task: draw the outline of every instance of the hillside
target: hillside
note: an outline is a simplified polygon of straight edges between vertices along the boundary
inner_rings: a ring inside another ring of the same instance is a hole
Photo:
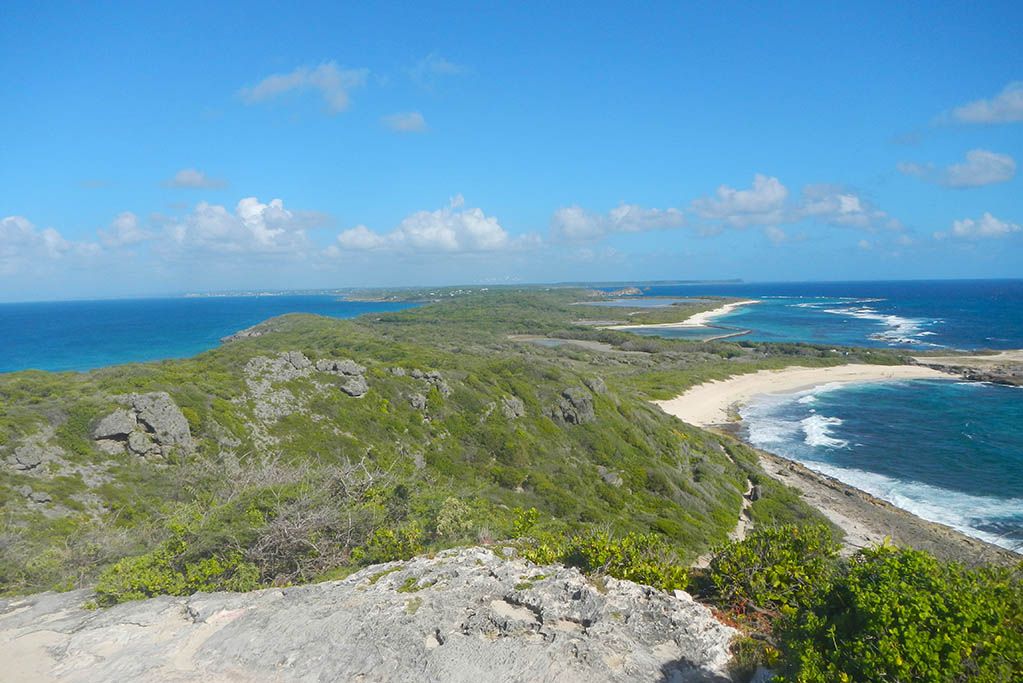
[[[5,593],[88,586],[117,561],[131,557],[118,570],[144,578],[110,597],[307,581],[431,549],[516,535],[528,510],[536,509],[537,528],[562,533],[607,528],[617,534],[656,533],[684,563],[700,555],[734,528],[750,480],[762,484],[763,495],[752,507],[753,518],[784,522],[817,517],[789,491],[763,476],[750,450],[667,416],[649,403],[699,381],[757,368],[848,362],[897,362],[895,354],[873,350],[836,351],[807,345],[697,343],[652,339],[593,328],[592,320],[628,319],[636,309],[582,305],[583,291],[490,291],[404,311],[344,321],[298,314],[271,319],[237,339],[194,358],[118,366],[85,373],[17,372],[0,377],[0,494],[4,509],[0,538],[0,585]],[[553,345],[516,341],[514,334],[580,341]],[[698,309],[675,306],[668,310],[679,320]]]

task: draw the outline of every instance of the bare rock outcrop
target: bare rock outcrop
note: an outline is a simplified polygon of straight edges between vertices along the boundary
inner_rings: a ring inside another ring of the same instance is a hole
[[[730,640],[738,633],[714,619],[710,612],[681,591],[671,595],[629,582],[608,579],[600,591],[574,568],[536,566],[523,561],[502,559],[486,548],[468,548],[367,568],[341,581],[247,593],[196,594],[188,598],[161,597],[92,612],[79,609],[89,595],[83,591],[0,600],[0,649],[5,653],[4,672],[14,680],[147,681],[237,680],[256,681],[365,680],[466,681],[616,681],[727,682]]]
[[[101,419],[93,429],[92,435],[101,449],[110,454],[130,452],[145,457],[165,457],[174,449],[187,452],[194,447],[188,423],[181,410],[167,392],[151,392],[144,394],[130,394],[112,397],[128,408],[116,410]]]
[[[592,395],[580,387],[570,387],[562,392],[561,396],[556,399],[555,403],[544,408],[544,414],[557,423],[577,425],[595,421],[594,402]]]

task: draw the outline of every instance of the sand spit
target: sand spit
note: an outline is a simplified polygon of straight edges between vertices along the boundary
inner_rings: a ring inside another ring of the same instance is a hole
[[[611,325],[606,328],[619,330],[645,328],[695,328],[706,327],[712,319],[726,314],[741,306],[759,303],[759,300],[745,300],[729,303],[715,309],[694,314],[682,322],[670,323],[644,324]]]

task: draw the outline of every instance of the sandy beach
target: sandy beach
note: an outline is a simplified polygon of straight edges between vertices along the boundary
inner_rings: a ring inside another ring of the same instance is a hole
[[[988,561],[1008,567],[1019,561],[1019,555],[939,524],[925,520],[831,477],[813,471],[797,463],[767,452],[757,450],[762,468],[774,478],[796,489],[807,503],[820,511],[846,533],[844,555],[888,539],[898,545],[906,545],[926,550],[942,559],[954,560],[974,567]],[[730,411],[757,395],[767,393],[790,393],[830,383],[909,379],[959,379],[953,375],[931,368],[910,365],[892,366],[854,364],[822,368],[792,367],[780,370],[761,371],[701,384],[670,400],[653,402],[666,412],[690,423],[736,437],[736,423],[731,420]]]
[[[759,303],[759,300],[744,300],[726,304],[715,309],[694,314],[684,321],[673,323],[639,324],[613,325],[606,328],[618,330],[644,328],[698,328],[707,326],[712,319],[726,314],[741,306]]]
[[[953,375],[931,368],[909,365],[892,366],[857,364],[819,368],[793,367],[778,370],[763,370],[758,372],[734,376],[722,381],[712,381],[691,388],[679,396],[663,401],[653,401],[664,411],[689,423],[703,427],[728,423],[730,419],[730,409],[737,404],[742,404],[757,394],[772,393],[790,393],[820,385],[836,382],[855,382],[904,379],[953,379]]]

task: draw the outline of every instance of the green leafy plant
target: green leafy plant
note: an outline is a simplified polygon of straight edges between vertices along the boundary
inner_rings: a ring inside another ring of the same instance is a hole
[[[1002,569],[967,570],[953,563],[943,563],[921,551],[880,546],[860,552],[850,563],[847,573],[825,590],[818,599],[784,621],[781,644],[788,666],[781,680],[805,683],[840,681],[998,682],[1023,680],[1023,583],[1019,567],[1015,573]]]
[[[828,585],[837,567],[838,545],[833,541],[830,529],[824,525],[803,527],[787,525],[756,530],[745,539],[728,543],[716,550],[709,567],[708,576],[714,587],[717,599],[725,605],[733,605],[738,602],[749,602],[762,609],[778,611],[795,608],[808,602],[824,587]]]

